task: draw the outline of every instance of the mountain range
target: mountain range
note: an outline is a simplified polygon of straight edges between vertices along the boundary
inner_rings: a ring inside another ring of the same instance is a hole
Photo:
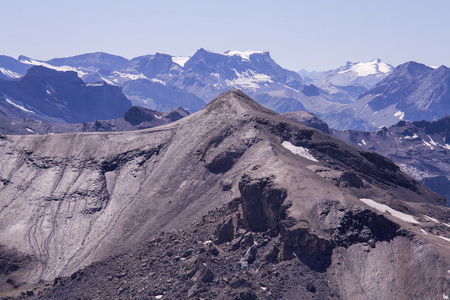
[[[0,291],[4,297],[18,296],[51,299],[72,298],[205,299],[382,299],[438,299],[449,296],[448,269],[450,262],[450,212],[443,197],[427,189],[399,169],[391,160],[373,152],[354,147],[316,129],[302,125],[263,107],[239,90],[231,90],[220,95],[199,111],[170,124],[137,131],[113,133],[74,133],[49,135],[5,136],[0,137],[0,155],[6,158],[0,171],[0,251],[2,268],[0,274]]]
[[[299,73],[306,75],[305,81],[313,84],[322,90],[322,95],[329,100],[340,102],[346,104],[354,102],[362,94],[375,86],[379,82],[387,76],[391,74],[394,69],[394,67],[381,61],[381,59],[375,59],[369,62],[363,62],[353,63],[349,61],[346,65],[334,70],[323,72],[317,72],[309,73],[304,71]]]
[[[122,86],[123,93],[133,104],[160,111],[168,111],[180,106],[191,113],[197,111],[218,94],[232,88],[239,88],[255,99],[259,103],[279,113],[293,111],[306,110],[318,116],[332,128],[371,131],[381,127],[395,125],[399,120],[414,121],[435,121],[450,113],[448,95],[449,69],[443,66],[436,68],[413,62],[408,62],[395,68],[379,59],[375,59],[369,62],[348,63],[338,69],[317,73],[304,73],[304,79],[298,73],[282,68],[272,59],[268,51],[229,51],[220,53],[199,49],[192,57],[177,57],[159,53],[141,56],[129,60],[122,57],[99,52],[86,54],[65,58],[57,58],[46,61],[40,61],[22,56],[17,60],[3,55],[0,60],[1,75],[14,80],[24,75],[25,70],[35,64],[60,71],[74,71],[87,85],[102,81],[108,84]],[[93,122],[92,118],[84,121]],[[126,109],[121,111],[121,116]]]
[[[278,112],[294,111],[306,109],[318,114],[335,111],[341,104],[338,96],[316,87],[303,83],[301,76],[295,72],[284,69],[275,62],[267,51],[249,51],[245,52],[231,51],[220,53],[200,49],[191,57],[176,57],[165,54],[145,55],[128,60],[122,57],[103,53],[91,53],[72,57],[52,59],[48,61],[40,61],[26,57],[20,56],[16,63],[24,68],[28,66],[39,65],[61,71],[76,71],[85,82],[92,83],[103,81],[109,84],[122,86],[124,94],[131,100],[133,104],[164,111],[180,106],[191,112],[197,111],[218,94],[232,88],[242,89],[263,105]],[[356,88],[362,93],[367,89]],[[17,70],[18,75],[24,75]]]
[[[443,66],[435,68],[414,62],[409,62],[399,66],[388,76],[380,82],[373,88],[364,93],[358,100],[344,108],[328,116],[324,119],[332,128],[341,129],[371,130],[385,126],[390,126],[401,120],[418,121],[424,120],[429,121],[437,121],[446,115],[450,114],[450,93],[449,86],[450,71],[447,67]]]

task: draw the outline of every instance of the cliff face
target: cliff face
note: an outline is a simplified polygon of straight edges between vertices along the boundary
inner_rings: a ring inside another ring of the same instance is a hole
[[[91,297],[94,292],[101,297],[141,298],[163,295],[174,298],[197,297],[251,299],[246,297],[290,298],[300,294],[305,297],[380,298],[436,298],[448,293],[449,227],[450,212],[443,199],[401,172],[393,162],[375,153],[357,149],[317,130],[303,126],[262,107],[237,89],[221,95],[200,111],[168,125],[140,131],[121,133],[84,133],[36,136],[1,136],[0,156],[5,158],[0,170],[0,243],[24,259],[16,270],[0,276],[2,290],[11,289],[15,281],[31,283],[63,276],[72,276],[54,281],[55,287],[44,292],[50,297],[74,296]]]

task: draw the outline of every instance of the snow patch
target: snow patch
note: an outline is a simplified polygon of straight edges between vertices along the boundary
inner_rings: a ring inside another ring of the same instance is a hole
[[[6,76],[12,78],[20,78],[21,76],[21,75],[17,73],[10,70],[4,69],[5,68],[0,68],[0,72],[2,73]]]
[[[158,119],[162,119],[162,116],[154,115],[154,117]]]
[[[93,87],[95,87],[104,86],[104,82],[94,82],[92,83],[86,83],[86,86]]]
[[[310,160],[316,162],[318,162],[318,160],[313,157],[309,152],[309,150],[303,147],[298,146],[294,146],[293,144],[288,141],[283,141],[282,146],[287,149],[293,153],[298,155],[302,157]]]
[[[241,73],[238,72],[234,69],[237,78],[232,80],[225,80],[226,84],[230,86],[236,86],[236,85],[240,86],[244,88],[259,88],[259,83],[269,82],[273,82],[271,79],[271,77],[265,74],[260,74],[255,72],[251,70],[246,70],[245,72]]]
[[[163,81],[156,78],[151,78],[153,79],[149,79],[150,81],[158,83],[165,85],[167,84]]]
[[[445,237],[441,236],[436,236],[449,242],[450,242],[450,238]]]
[[[440,223],[437,219],[424,215],[424,218],[428,220],[429,221],[435,222],[436,223]]]
[[[430,140],[430,142],[429,143],[434,146],[438,146],[439,144],[434,141],[428,134],[427,136]]]
[[[421,229],[419,230],[425,234],[428,234],[428,232],[427,232],[423,229]]]
[[[130,80],[147,79],[147,77],[141,73],[139,74],[124,73],[116,71],[115,71],[112,73],[122,78],[130,79]]]
[[[357,76],[363,77],[371,75],[380,74],[378,73],[388,74],[392,72],[392,67],[390,66],[378,59],[374,59],[374,60],[364,63],[357,63],[351,66],[350,69],[338,72],[338,74],[344,74],[351,71],[355,73],[356,73]]]
[[[366,141],[363,139],[361,140],[362,144],[367,145]]]
[[[410,223],[419,224],[419,222],[415,220],[413,216],[406,214],[391,208],[387,205],[381,204],[370,199],[361,198],[360,201],[361,201],[371,207],[376,209],[381,212],[387,212],[391,214],[392,216],[402,220]]]
[[[118,85],[113,82],[109,80],[102,76],[101,75],[101,79],[105,82],[110,85],[116,86]]]
[[[163,295],[158,295],[153,298],[157,299],[162,299],[163,297]]]
[[[22,110],[23,111],[30,113],[36,113],[32,111],[27,109],[23,106],[14,102],[14,100],[10,98],[6,98],[8,97],[5,95],[2,96],[5,98],[6,102],[13,106]]]
[[[228,56],[239,56],[243,59],[245,60],[249,60],[249,57],[253,54],[263,54],[267,52],[265,51],[247,51],[243,52],[237,51],[230,51],[221,54]]]
[[[29,128],[26,128],[27,131],[32,133],[36,133],[34,131]]]
[[[77,73],[80,78],[85,75],[88,74],[84,72],[73,67],[64,65],[65,66],[54,66],[50,64],[43,62],[31,59],[21,59],[20,62],[31,65],[40,66],[46,67],[47,68],[65,72],[68,71],[72,71],[77,72]]]
[[[408,139],[414,139],[418,138],[418,136],[415,132],[413,136],[406,136],[403,138]]]
[[[185,63],[191,58],[189,57],[184,57],[181,56],[177,57],[172,57],[172,62],[177,64],[182,67],[184,67]]]
[[[422,139],[423,143],[427,146],[432,150],[434,150],[433,146],[429,143]]]
[[[404,116],[405,113],[399,110],[400,111],[397,111],[394,115],[394,116],[400,118],[398,119],[403,120]]]

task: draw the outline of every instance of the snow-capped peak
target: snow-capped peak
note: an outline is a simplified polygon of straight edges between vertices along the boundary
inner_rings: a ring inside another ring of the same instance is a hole
[[[237,51],[226,51],[227,52],[221,54],[228,56],[240,56],[242,59],[249,60],[249,57],[253,54],[263,54],[267,52],[268,51],[247,51],[243,52]]]
[[[364,77],[367,76],[382,73],[387,75],[388,74],[392,72],[393,68],[393,67],[383,62],[379,59],[373,59],[372,61],[368,62],[362,62],[351,64],[347,64],[346,68],[343,70],[339,72],[339,74],[343,74],[349,72],[353,72],[358,76]]]

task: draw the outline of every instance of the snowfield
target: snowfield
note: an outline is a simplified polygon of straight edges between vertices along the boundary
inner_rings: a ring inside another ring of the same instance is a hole
[[[298,155],[309,160],[316,162],[318,162],[318,160],[313,157],[314,156],[309,153],[309,150],[303,147],[298,146],[294,146],[293,144],[288,141],[283,141],[282,146],[287,149],[293,153]]]
[[[30,113],[34,113],[36,112],[27,109],[23,106],[16,103],[11,99],[6,97],[8,96],[4,95],[4,97],[6,101],[6,102],[15,107],[23,111]]]
[[[419,224],[419,222],[415,220],[413,216],[406,214],[391,208],[392,207],[386,206],[388,205],[381,204],[370,199],[361,198],[360,201],[366,204],[371,207],[376,209],[381,212],[385,213],[386,212],[390,213],[392,216],[402,220],[410,223]]]

